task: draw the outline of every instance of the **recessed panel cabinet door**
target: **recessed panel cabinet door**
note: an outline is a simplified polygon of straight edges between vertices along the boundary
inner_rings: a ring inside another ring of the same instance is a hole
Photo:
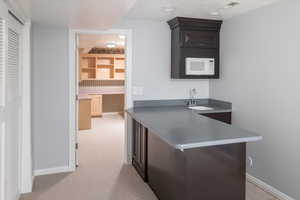
[[[184,47],[203,48],[218,48],[218,42],[219,34],[218,32],[210,31],[182,31],[181,34],[181,46]]]
[[[139,159],[139,150],[140,152],[139,147],[140,149],[139,140],[139,133],[140,129],[139,131],[140,126],[138,124],[134,119],[133,121],[133,130],[132,134],[133,132],[132,138],[133,142],[132,140],[133,147],[132,145],[133,149],[133,159],[136,163]]]
[[[133,157],[132,163],[135,168],[144,181],[147,181],[147,133],[147,129],[141,125],[141,124],[134,120],[133,121],[133,135],[132,139],[133,149],[133,153],[132,157]]]
[[[139,162],[142,169],[144,173],[145,178],[146,177],[147,161],[147,129],[145,127],[141,126],[140,147],[140,160]]]
[[[102,95],[90,95],[92,99],[91,102],[91,116],[93,117],[97,117],[102,116]]]

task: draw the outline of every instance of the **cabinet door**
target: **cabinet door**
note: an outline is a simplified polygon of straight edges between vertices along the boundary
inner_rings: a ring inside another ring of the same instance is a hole
[[[95,117],[98,116],[102,116],[102,95],[90,95],[92,99],[91,104],[91,116]]]
[[[147,181],[147,129],[141,125],[141,124],[134,120],[133,121],[133,135],[132,139],[133,149],[133,156],[132,163],[136,170],[143,179],[145,181]]]
[[[147,141],[147,136],[148,132],[146,131],[148,131],[145,127],[141,126],[141,133],[140,144],[141,148],[140,153],[141,151],[140,156],[140,160],[139,162],[141,167],[144,174],[144,176],[143,174],[145,181],[147,178],[147,148],[148,150]]]
[[[133,156],[132,154],[133,160],[133,161],[137,162],[138,161],[140,156],[139,155],[140,148],[139,141],[140,129],[139,131],[140,127],[139,125],[134,119],[133,121],[133,129],[132,142]]]
[[[181,34],[181,46],[184,47],[205,48],[218,48],[218,34],[220,33],[213,31],[182,31]]]
[[[84,130],[91,129],[91,100],[89,99],[82,99],[80,100],[79,101],[79,130]]]

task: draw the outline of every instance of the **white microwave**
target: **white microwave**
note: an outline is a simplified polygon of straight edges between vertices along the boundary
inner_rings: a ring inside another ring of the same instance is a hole
[[[215,75],[215,58],[194,58],[189,57],[185,58],[185,75]]]

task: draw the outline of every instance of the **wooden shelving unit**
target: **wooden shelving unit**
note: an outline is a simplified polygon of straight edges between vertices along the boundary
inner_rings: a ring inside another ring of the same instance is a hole
[[[116,80],[124,79],[125,75],[125,55],[121,54],[81,54],[80,57],[80,80],[101,80],[105,79],[112,80],[118,79]]]

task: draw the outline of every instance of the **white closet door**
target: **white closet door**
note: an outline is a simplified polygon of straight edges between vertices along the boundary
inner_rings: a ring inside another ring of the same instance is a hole
[[[16,31],[11,29],[12,28],[8,28],[8,57],[7,78],[7,102],[11,103],[17,100],[18,100],[19,94],[19,43],[19,35]]]
[[[0,18],[0,105],[2,109],[4,107],[5,97],[5,62],[5,24],[4,20]]]
[[[6,193],[6,200],[13,200],[18,198],[20,185],[19,186],[20,179],[19,181],[20,174],[19,170],[20,162],[20,130],[21,132],[20,125],[21,108],[20,104],[21,100],[20,93],[20,88],[19,84],[20,80],[20,39],[19,30],[14,19],[9,20],[7,37],[8,41],[7,50],[7,57],[6,80],[6,106],[5,110],[6,120],[5,128],[6,146],[6,159],[5,176],[6,184],[7,188],[5,189]]]
[[[4,20],[0,18],[0,200],[4,200],[4,195],[5,187],[4,189],[5,179],[4,175],[5,173],[4,169],[5,159],[5,136],[4,138],[5,129],[4,124],[5,126],[4,117],[5,119],[4,113],[5,93],[5,24]]]

